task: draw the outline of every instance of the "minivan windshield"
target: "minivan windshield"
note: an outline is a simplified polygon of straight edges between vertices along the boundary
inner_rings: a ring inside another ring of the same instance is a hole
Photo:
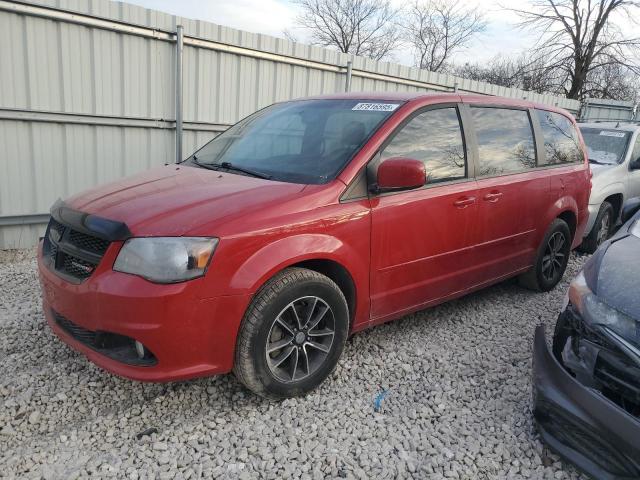
[[[345,99],[318,99],[294,101],[276,104],[261,110],[242,120],[208,143],[186,161],[192,165],[293,183],[322,184],[334,179],[383,122],[399,107],[400,102]]]
[[[619,130],[612,130],[593,128],[580,128],[583,137],[588,151],[588,157],[591,162],[606,164],[616,164],[621,162],[624,158],[631,134],[631,132]]]

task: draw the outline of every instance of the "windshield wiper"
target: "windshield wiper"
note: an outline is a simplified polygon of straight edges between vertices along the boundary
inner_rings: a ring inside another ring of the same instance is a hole
[[[212,164],[202,163],[198,161],[196,156],[193,154],[192,159],[195,164],[203,168],[211,170],[218,171],[222,169],[240,172],[257,178],[267,179],[267,180],[273,177],[270,175],[248,169],[234,165],[229,162],[223,162],[219,164]]]
[[[590,158],[588,159],[589,163],[592,163],[600,165],[612,165],[609,163],[603,162],[593,159]]]
[[[248,169],[242,167],[236,166],[229,162],[222,162],[216,165],[228,170],[236,171],[252,176],[259,178],[266,179],[272,179],[271,175],[268,175],[263,173]]]
[[[192,155],[192,161],[197,165],[202,168],[208,169],[211,170],[219,170],[218,165],[201,163],[198,161],[196,155]]]

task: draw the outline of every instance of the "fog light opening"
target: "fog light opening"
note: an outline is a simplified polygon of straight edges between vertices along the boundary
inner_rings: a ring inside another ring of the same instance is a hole
[[[135,347],[138,357],[138,358],[143,359],[145,355],[145,348],[143,344],[136,340],[135,343]]]

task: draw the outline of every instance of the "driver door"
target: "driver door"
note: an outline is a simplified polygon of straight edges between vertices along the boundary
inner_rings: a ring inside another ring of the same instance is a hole
[[[378,164],[392,157],[406,157],[424,161],[428,181],[425,187],[412,190],[380,194],[371,198],[372,216],[371,265],[371,318],[374,323],[435,303],[464,290],[474,284],[473,253],[475,239],[477,200],[477,188],[468,159],[457,105],[439,105],[416,112],[394,133],[382,148]]]

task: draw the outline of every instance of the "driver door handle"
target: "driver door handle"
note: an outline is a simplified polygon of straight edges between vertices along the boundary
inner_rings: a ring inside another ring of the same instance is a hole
[[[466,207],[475,203],[476,199],[475,197],[461,197],[453,203],[455,207],[462,209]]]

